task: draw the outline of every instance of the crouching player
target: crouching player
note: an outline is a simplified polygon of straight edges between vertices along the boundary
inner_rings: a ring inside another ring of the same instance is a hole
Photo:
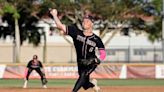
[[[47,88],[46,83],[47,85],[47,80],[45,76],[45,71],[44,71],[42,63],[38,60],[38,56],[36,55],[34,55],[32,60],[29,61],[27,65],[27,68],[25,70],[25,81],[23,87],[23,88],[27,88],[27,84],[29,79],[29,76],[34,69],[38,74],[39,74],[41,78],[42,86],[43,88]]]

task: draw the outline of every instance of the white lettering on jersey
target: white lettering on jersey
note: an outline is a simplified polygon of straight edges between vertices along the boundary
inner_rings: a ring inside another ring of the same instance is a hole
[[[91,46],[96,47],[96,43],[95,42],[90,40],[91,39],[87,39],[86,44]],[[87,38],[79,35],[78,34],[76,39],[79,41],[84,43],[86,39]]]
[[[87,42],[86,43],[91,46],[95,47],[96,45],[96,43],[88,39],[87,38]]]
[[[86,38],[79,35],[78,34],[76,39],[79,41],[83,42],[84,43],[86,39]]]

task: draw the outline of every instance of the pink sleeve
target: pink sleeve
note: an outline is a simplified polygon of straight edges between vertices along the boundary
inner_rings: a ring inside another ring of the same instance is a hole
[[[100,55],[99,59],[102,60],[104,60],[106,56],[106,51],[104,49],[102,50],[103,49],[99,50]]]

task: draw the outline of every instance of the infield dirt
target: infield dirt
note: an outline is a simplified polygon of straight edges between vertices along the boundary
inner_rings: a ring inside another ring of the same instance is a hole
[[[101,92],[164,92],[164,86],[103,86],[105,87],[101,87]],[[25,88],[27,89],[21,88],[12,87],[8,88],[0,88],[0,91],[3,92],[71,92],[71,89],[73,88],[69,87],[53,87],[45,89],[43,88]],[[80,92],[95,92],[91,89],[87,89],[89,90],[84,91],[82,87],[79,91]]]

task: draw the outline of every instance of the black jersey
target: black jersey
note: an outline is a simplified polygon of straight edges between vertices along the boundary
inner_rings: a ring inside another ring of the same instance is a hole
[[[90,36],[86,36],[84,35],[82,30],[79,30],[76,26],[72,25],[71,26],[67,26],[67,31],[65,32],[73,38],[74,45],[76,50],[77,55],[77,59],[85,59],[94,58],[96,57],[95,52],[95,48],[98,47],[98,49],[105,49],[104,45],[103,45],[102,41],[98,36],[94,34]]]
[[[41,62],[40,61],[36,62],[35,62],[32,60],[28,62],[30,63],[27,64],[27,68],[33,69],[42,68],[43,66]]]

